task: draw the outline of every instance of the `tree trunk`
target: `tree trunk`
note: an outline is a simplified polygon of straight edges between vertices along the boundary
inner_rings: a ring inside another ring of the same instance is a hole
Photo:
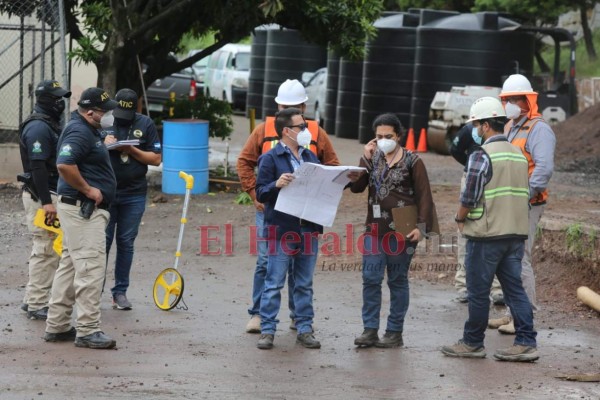
[[[111,95],[111,99],[117,91],[117,74],[119,69],[119,65],[118,61],[120,52],[114,48],[113,42],[110,39],[107,47],[99,61],[97,62],[98,76],[98,86],[102,88]]]
[[[595,50],[591,31],[588,23],[587,14],[587,10],[586,6],[585,1],[581,1],[579,6],[580,12],[581,22],[584,38],[587,53],[590,61],[596,61],[597,57]]]
[[[141,87],[134,50],[131,45],[124,40],[125,34],[116,30],[109,40],[103,52],[103,58],[97,63],[98,71],[98,84],[104,89],[114,98],[117,91],[124,88],[128,88],[134,90],[139,95]]]

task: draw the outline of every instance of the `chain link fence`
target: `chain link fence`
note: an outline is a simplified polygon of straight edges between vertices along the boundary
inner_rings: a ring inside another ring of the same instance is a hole
[[[18,143],[18,129],[20,124],[32,111],[35,100],[33,93],[36,84],[45,79],[57,79],[63,87],[69,87],[67,68],[64,10],[63,0],[29,0],[7,1],[0,1],[0,72],[0,110],[0,143]]]

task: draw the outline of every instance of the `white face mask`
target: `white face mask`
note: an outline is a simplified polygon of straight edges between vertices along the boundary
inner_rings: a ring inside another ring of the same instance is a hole
[[[397,144],[398,143],[394,140],[390,139],[381,139],[377,140],[377,147],[385,154],[387,154],[391,152],[396,148]]]
[[[520,117],[522,109],[517,105],[512,103],[508,103],[505,105],[505,109],[507,118],[512,119],[516,119]]]
[[[312,136],[308,129],[303,129],[303,130],[299,132],[296,138],[296,142],[297,142],[299,146],[304,147],[310,145]]]
[[[114,124],[114,117],[113,115],[112,110],[107,112],[101,117],[100,124],[102,129],[106,129],[111,128]]]

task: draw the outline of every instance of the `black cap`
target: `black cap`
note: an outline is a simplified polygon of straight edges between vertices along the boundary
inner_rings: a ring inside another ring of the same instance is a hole
[[[62,97],[69,98],[72,93],[62,88],[59,83],[55,80],[44,80],[37,85],[35,91],[35,97],[45,94],[49,94],[58,97]]]
[[[114,117],[118,119],[133,120],[134,118],[137,107],[138,99],[136,92],[127,88],[125,88],[118,91],[115,96],[115,100],[118,105],[113,111]]]
[[[94,87],[84,90],[83,92],[78,103],[77,103],[80,107],[88,109],[94,108],[98,108],[104,111],[112,110],[117,106],[117,102],[111,99],[107,92],[103,89]]]

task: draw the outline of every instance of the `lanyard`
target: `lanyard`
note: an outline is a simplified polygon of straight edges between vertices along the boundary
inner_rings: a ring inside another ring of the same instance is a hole
[[[386,177],[386,173],[388,172],[390,167],[389,166],[384,153],[383,157],[385,164],[385,165],[382,172],[380,177],[374,176],[374,186],[375,184],[376,193],[375,200],[377,200],[378,194],[379,194],[381,185],[384,183]],[[400,147],[398,144],[396,151],[393,156],[392,159],[392,163],[395,158],[397,154],[400,149]]]

